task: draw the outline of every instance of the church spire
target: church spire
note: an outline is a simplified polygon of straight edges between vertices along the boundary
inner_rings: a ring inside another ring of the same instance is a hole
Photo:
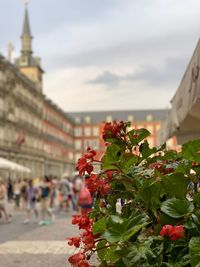
[[[41,67],[41,65],[40,58],[38,57],[33,56],[32,46],[32,42],[33,36],[32,38],[29,20],[28,7],[28,0],[25,0],[25,9],[23,25],[22,33],[21,38],[21,52],[20,57],[16,59],[15,64],[19,67],[20,71],[24,74],[31,80],[35,83],[37,89],[41,92],[42,92],[42,76],[44,72]]]
[[[22,36],[25,35],[27,35],[31,37],[31,33],[29,20],[28,7],[26,3],[25,9],[24,22]]]
[[[30,25],[29,21],[28,8],[26,3],[25,6],[25,11],[24,18],[23,29],[21,37],[22,46],[21,53],[22,58],[23,58],[27,65],[30,65],[32,60],[32,41],[33,37],[31,35]]]

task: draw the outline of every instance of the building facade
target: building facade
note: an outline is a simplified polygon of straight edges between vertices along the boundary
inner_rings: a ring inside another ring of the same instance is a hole
[[[102,133],[105,122],[110,122],[114,120],[119,121],[131,121],[131,129],[146,128],[152,134],[148,137],[148,141],[151,147],[158,145],[158,132],[160,128],[161,123],[167,112],[168,111],[164,109],[156,110],[138,110],[116,111],[82,112],[77,112],[69,113],[70,116],[74,118],[75,125],[74,129],[75,139],[74,137],[75,147],[75,160],[77,161],[80,156],[86,151],[87,147],[91,147],[97,151],[97,157],[99,160],[102,156],[105,150],[104,140],[102,138]],[[173,137],[168,144],[169,149],[175,147],[176,141]]]
[[[50,100],[44,96],[43,111],[43,124],[44,144],[45,166],[45,174],[49,175],[51,174],[56,176],[61,174],[65,174],[70,175],[74,170],[74,124],[72,119],[59,108]]]
[[[36,90],[34,84],[21,73],[18,68],[7,61],[1,55],[0,60],[0,114],[1,118],[0,123],[0,156],[14,161],[31,169],[33,174],[37,176],[44,172],[43,145],[42,120],[43,112],[43,98],[40,92]]]

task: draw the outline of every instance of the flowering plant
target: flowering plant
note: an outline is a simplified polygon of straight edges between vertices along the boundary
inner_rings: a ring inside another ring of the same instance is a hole
[[[91,212],[83,216],[79,215],[73,217],[72,223],[78,225],[82,232],[79,237],[69,239],[69,244],[80,248],[79,252],[69,258],[69,262],[75,267],[87,267],[92,266],[88,260],[93,253],[97,253],[100,267],[146,267],[150,266],[159,267],[175,267],[190,266],[195,267],[200,266],[200,193],[198,187],[200,180],[200,140],[191,141],[183,145],[181,152],[166,150],[165,145],[151,148],[146,140],[150,133],[145,129],[130,130],[130,122],[115,122],[104,125],[103,137],[107,145],[107,149],[101,161],[101,172],[97,174],[92,172],[96,153],[91,149],[78,161],[78,168],[81,175],[89,174],[86,183],[94,199],[94,206]]]

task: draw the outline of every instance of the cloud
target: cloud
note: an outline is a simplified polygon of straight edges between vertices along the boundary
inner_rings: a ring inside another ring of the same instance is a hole
[[[93,79],[87,81],[88,84],[99,85],[103,85],[109,88],[113,88],[113,86],[117,87],[123,83],[127,83],[138,82],[144,83],[147,85],[163,85],[174,84],[177,80],[179,76],[183,73],[186,63],[186,58],[167,58],[165,62],[164,66],[160,67],[158,66],[148,65],[139,67],[135,72],[124,74],[126,75],[120,75],[107,70],[104,71]]]
[[[90,84],[101,84],[110,86],[117,85],[120,83],[123,78],[124,77],[122,77],[118,75],[108,71],[104,71],[104,72],[95,78],[95,79],[87,82]]]

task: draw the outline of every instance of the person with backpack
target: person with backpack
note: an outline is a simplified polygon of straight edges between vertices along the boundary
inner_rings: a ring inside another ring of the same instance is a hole
[[[86,175],[83,181],[82,186],[79,193],[78,202],[79,205],[81,210],[81,215],[83,216],[87,216],[90,211],[92,210],[93,204],[93,198],[90,192],[85,183],[85,179],[89,178],[90,177]]]

